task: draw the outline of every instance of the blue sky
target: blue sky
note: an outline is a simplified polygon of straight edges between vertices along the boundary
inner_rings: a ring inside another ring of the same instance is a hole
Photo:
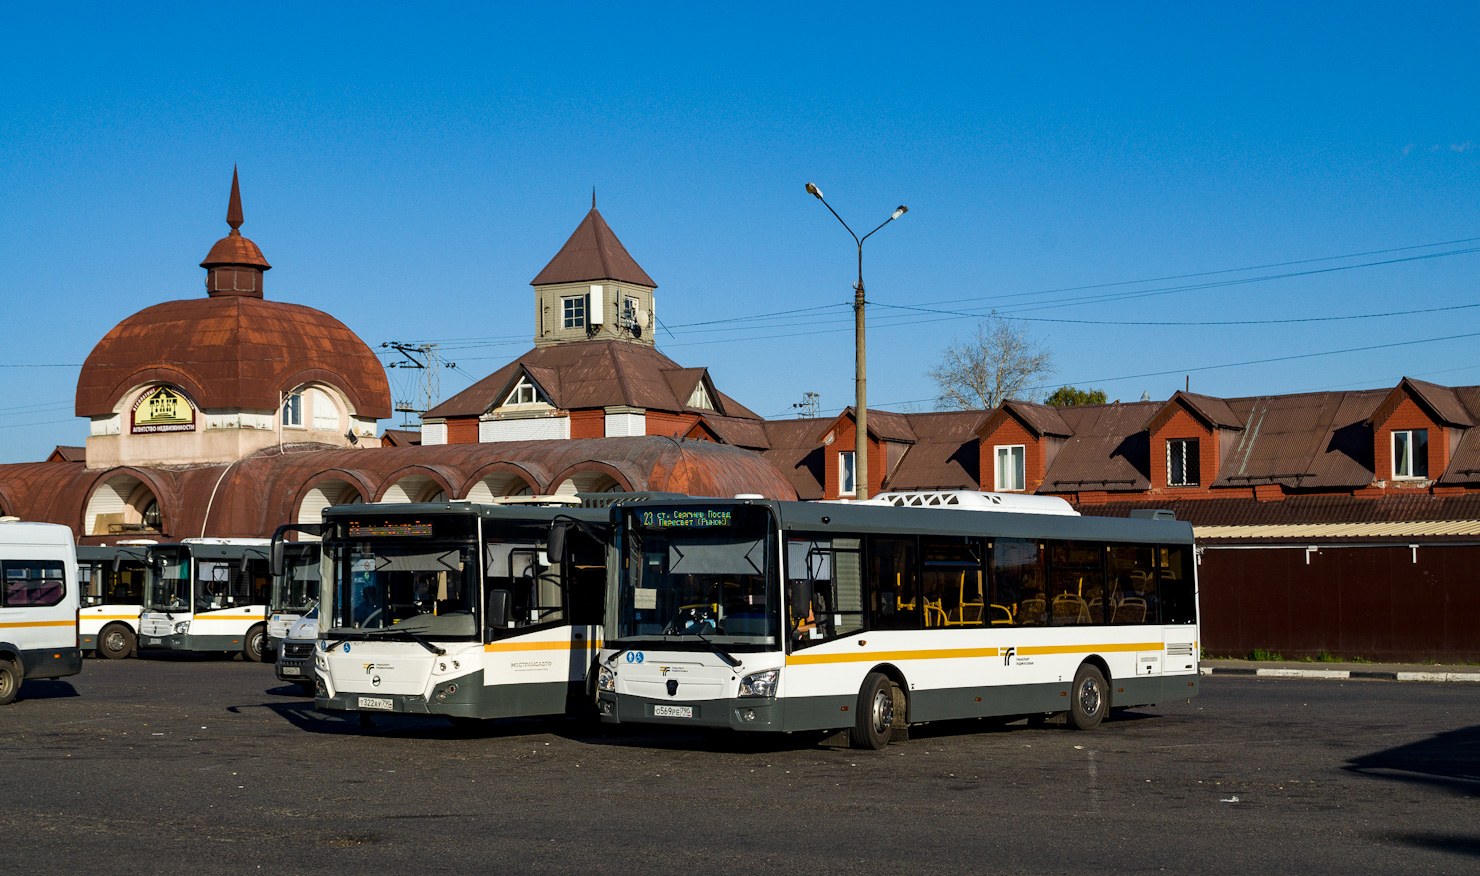
[[[1165,398],[1182,386],[1221,397],[1394,385],[1404,374],[1456,386],[1480,381],[1480,224],[1480,13],[1474,5],[1238,5],[1214,12],[1187,4],[908,8],[903,4],[684,6],[445,6],[432,10],[367,4],[12,8],[0,41],[0,312],[7,330],[0,366],[0,463],[41,459],[56,444],[82,444],[87,423],[71,416],[78,363],[115,322],[153,303],[205,294],[199,261],[222,234],[232,164],[240,166],[247,234],[273,263],[266,294],[332,312],[368,341],[438,341],[459,369],[442,374],[444,397],[526,350],[533,333],[530,281],[581,220],[595,185],[602,214],[658,285],[659,347],[685,366],[707,366],[719,387],[764,416],[786,416],[809,390],[832,412],[851,400],[853,242],[802,186],[811,179],[854,226],[872,227],[903,202],[911,212],[867,243],[871,407],[931,410],[934,392],[926,372],[949,342],[971,333],[972,317],[892,309],[889,305],[1083,322],[1027,323],[1056,353],[1058,382],[1106,389],[1112,399]],[[1207,324],[1417,312],[1375,318],[1237,325]],[[756,315],[819,308],[760,321]]]

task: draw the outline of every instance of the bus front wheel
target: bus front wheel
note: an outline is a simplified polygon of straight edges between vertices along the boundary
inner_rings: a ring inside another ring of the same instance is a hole
[[[854,748],[880,750],[887,746],[895,726],[896,718],[893,682],[883,673],[873,672],[866,677],[860,691],[856,707],[855,725],[851,732],[850,741]]]
[[[12,702],[16,697],[22,680],[18,664],[11,660],[0,659],[0,705],[6,705]]]
[[[122,659],[134,655],[136,646],[136,638],[129,628],[121,624],[113,624],[103,629],[98,636],[98,646],[95,653],[100,657],[108,659]]]
[[[243,658],[250,662],[262,662],[265,642],[265,628],[261,625],[257,625],[250,628],[245,638],[243,649]]]
[[[1071,708],[1069,714],[1070,725],[1079,730],[1091,730],[1099,725],[1108,711],[1110,707],[1108,686],[1102,673],[1097,667],[1087,663],[1080,666],[1076,674],[1071,691]]]

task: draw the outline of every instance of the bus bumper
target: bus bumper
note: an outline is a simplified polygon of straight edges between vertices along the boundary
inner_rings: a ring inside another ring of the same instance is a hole
[[[77,648],[68,647],[30,650],[21,651],[22,673],[24,679],[40,679],[64,677],[79,674],[82,668],[82,651]]]
[[[152,636],[140,635],[137,640],[139,649],[208,652],[212,651],[233,652],[243,650],[243,635],[194,635],[186,633],[163,636]]]
[[[661,700],[601,690],[598,695],[598,710],[601,720],[606,723],[646,723],[670,725],[726,728],[738,731],[777,731],[785,729],[783,708],[777,698],[750,697],[694,701]]]

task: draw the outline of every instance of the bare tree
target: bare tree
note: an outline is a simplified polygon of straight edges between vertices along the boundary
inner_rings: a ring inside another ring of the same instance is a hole
[[[974,336],[955,342],[943,352],[940,363],[927,372],[937,386],[937,408],[941,410],[981,409],[997,407],[1004,400],[1023,396],[1028,388],[1055,372],[1051,351],[1029,335],[1022,325],[994,313],[977,324]]]

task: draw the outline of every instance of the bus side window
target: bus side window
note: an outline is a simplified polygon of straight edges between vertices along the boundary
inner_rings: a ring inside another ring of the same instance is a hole
[[[1104,582],[1103,549],[1101,545],[1082,542],[1049,542],[1050,591],[1050,622],[1056,625],[1103,623]]]
[[[921,578],[924,618],[926,628],[982,626],[985,608],[982,590],[982,565],[979,544],[973,537],[923,537],[921,547],[923,566]]]
[[[1015,626],[1045,626],[1048,609],[1046,600],[1042,548],[1035,540],[1000,538],[994,541],[992,551],[992,591],[990,604],[999,608],[993,609],[993,621],[1000,621],[1005,611]]]
[[[1189,624],[1196,623],[1192,548],[1185,546],[1159,548],[1160,560],[1158,564],[1161,608],[1161,622],[1165,624]]]
[[[922,612],[920,602],[916,540],[912,538],[871,537],[868,542],[869,584],[871,616],[870,626],[875,629],[920,629]]]
[[[1155,574],[1153,548],[1141,546],[1111,546],[1107,553],[1109,580],[1106,621],[1112,624],[1137,624],[1155,622]]]

